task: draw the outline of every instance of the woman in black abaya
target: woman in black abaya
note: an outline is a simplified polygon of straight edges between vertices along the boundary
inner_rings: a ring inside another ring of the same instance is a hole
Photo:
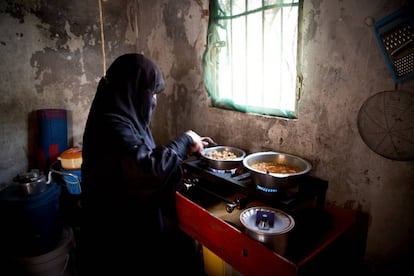
[[[193,241],[177,229],[174,220],[175,213],[174,196],[181,177],[181,164],[189,154],[202,151],[206,144],[205,138],[190,130],[182,134],[165,146],[157,146],[154,142],[150,127],[151,116],[156,104],[156,96],[164,90],[164,81],[160,70],[151,60],[140,54],[124,54],[116,59],[107,70],[106,74],[100,81],[89,114],[84,132],[82,154],[82,223],[80,229],[80,237],[79,250],[82,275],[99,275],[104,272],[108,275],[140,275],[145,271],[153,275],[166,271],[170,274],[176,272],[183,274],[193,275],[198,272],[190,268],[197,260]]]

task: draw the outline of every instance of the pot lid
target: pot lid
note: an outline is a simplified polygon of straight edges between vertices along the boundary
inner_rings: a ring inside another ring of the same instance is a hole
[[[36,182],[45,180],[45,176],[39,172],[40,171],[36,169],[32,169],[31,171],[21,173],[14,177],[13,180],[15,182],[23,184],[28,183]]]
[[[266,207],[254,207],[244,210],[240,215],[240,220],[243,225],[248,229],[258,234],[271,235],[283,234],[289,231],[294,227],[295,223],[293,217],[286,213],[280,210],[274,208]]]
[[[64,151],[60,156],[61,158],[66,159],[74,159],[81,158],[82,156],[82,149],[79,147],[73,147]]]

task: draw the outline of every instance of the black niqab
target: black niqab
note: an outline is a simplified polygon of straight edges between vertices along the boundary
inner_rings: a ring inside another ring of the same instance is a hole
[[[175,211],[174,197],[181,175],[181,163],[187,156],[187,151],[192,142],[191,138],[184,134],[178,137],[166,146],[156,146],[150,128],[151,115],[156,103],[154,95],[164,90],[164,81],[160,70],[151,60],[140,54],[126,54],[117,58],[108,69],[105,77],[100,80],[88,117],[83,137],[82,162],[82,205],[83,219],[81,229],[85,257],[97,254],[96,259],[104,259],[117,265],[134,262],[133,258],[142,258],[142,250],[149,256],[157,255],[163,239],[159,235],[164,231],[165,216],[174,218]],[[89,267],[94,266],[87,261]]]

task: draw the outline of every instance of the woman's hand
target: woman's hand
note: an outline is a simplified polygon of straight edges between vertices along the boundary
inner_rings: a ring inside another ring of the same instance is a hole
[[[203,148],[207,146],[210,144],[215,144],[215,143],[212,138],[208,137],[202,137],[195,132],[191,130],[189,130],[184,134],[186,134],[192,138],[193,142],[192,146],[190,148],[190,152],[193,153],[200,153],[205,149]]]

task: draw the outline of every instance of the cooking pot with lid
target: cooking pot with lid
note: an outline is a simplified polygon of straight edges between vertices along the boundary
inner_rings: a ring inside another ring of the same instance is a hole
[[[289,233],[295,226],[295,222],[292,216],[278,209],[267,207],[259,207],[252,207],[244,210],[240,215],[240,220],[245,229],[246,234],[257,241],[272,249],[280,255],[285,255],[288,249]]]
[[[25,196],[31,195],[35,195],[45,191],[47,183],[46,177],[42,174],[38,170],[34,169],[30,171],[18,174],[17,176],[12,179],[19,188],[18,190]]]

